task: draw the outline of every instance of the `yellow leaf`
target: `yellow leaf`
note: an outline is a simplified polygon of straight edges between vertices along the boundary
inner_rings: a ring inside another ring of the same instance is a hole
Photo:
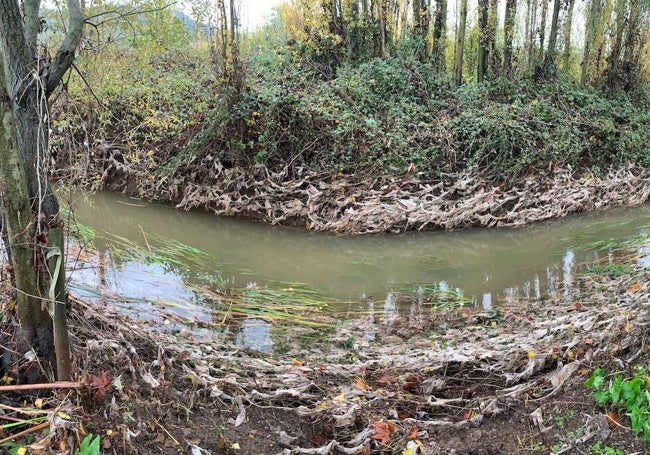
[[[111,435],[112,437],[113,431],[112,429],[108,429],[106,432],[106,435],[110,437]]]
[[[231,446],[232,449],[235,450],[240,450],[240,445],[237,443],[233,443]]]
[[[8,385],[9,384],[11,384],[14,380],[15,379],[11,377],[6,374],[2,377],[2,382]]]
[[[402,455],[415,455],[415,451],[411,448],[408,448],[402,451]]]
[[[69,415],[63,412],[59,411],[56,415],[65,420],[72,420],[72,417]]]
[[[528,354],[528,358],[532,360],[533,359],[534,359],[536,354],[535,353],[534,351],[529,351]]]
[[[16,455],[26,455],[27,451],[28,450],[24,447],[22,447],[18,449],[16,453],[18,454]]]
[[[300,360],[295,358],[292,358],[291,361],[292,364],[299,366],[303,366],[304,364],[305,363]]]
[[[34,406],[39,409],[42,409],[43,405],[43,400],[41,398],[37,398],[34,402]]]
[[[330,403],[330,401],[328,400],[324,400],[316,406],[316,409],[320,411],[328,407]]]
[[[342,394],[340,395],[336,397],[335,396],[335,400],[341,403],[345,401],[345,396]]]

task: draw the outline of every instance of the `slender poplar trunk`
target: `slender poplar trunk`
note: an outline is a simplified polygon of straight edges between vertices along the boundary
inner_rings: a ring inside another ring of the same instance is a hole
[[[564,44],[564,48],[562,56],[562,68],[565,74],[568,74],[569,70],[571,50],[571,35],[572,29],[573,15],[575,0],[568,0],[568,4],[567,11],[563,27]]]
[[[434,24],[433,37],[432,61],[434,69],[438,75],[444,74],[446,70],[446,63],[445,59],[446,55],[446,32],[447,10],[447,0],[437,0],[436,5],[436,12]]]
[[[514,29],[517,5],[517,0],[507,0],[505,9],[504,28],[503,73],[505,77],[510,77],[512,72],[512,59],[513,49]]]
[[[556,65],[555,61],[557,52],[557,39],[559,24],[559,15],[561,3],[562,0],[554,0],[551,24],[548,46],[544,62],[544,75],[547,77],[554,77],[556,74]]]
[[[458,87],[462,84],[463,78],[463,63],[465,42],[468,0],[460,0],[460,7],[458,27],[457,26],[455,45],[455,66],[454,70],[455,76],[455,83]]]
[[[484,81],[487,69],[488,57],[489,34],[488,25],[488,10],[489,0],[478,0],[478,15],[479,35],[477,73],[477,82],[480,83]]]

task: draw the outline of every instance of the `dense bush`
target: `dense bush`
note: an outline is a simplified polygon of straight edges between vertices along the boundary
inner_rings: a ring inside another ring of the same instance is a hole
[[[543,167],[566,166],[596,169],[632,162],[650,166],[650,119],[647,89],[640,89],[633,95],[604,96],[583,87],[563,82],[536,84],[530,81],[495,80],[484,84],[453,88],[435,78],[430,66],[411,59],[377,59],[355,66],[341,66],[331,80],[324,80],[313,67],[301,65],[282,52],[252,59],[245,91],[235,96],[211,82],[206,64],[197,56],[158,57],[120,74],[118,81],[102,85],[101,92],[108,111],[95,111],[91,137],[113,143],[117,134],[125,146],[138,152],[129,154],[134,160],[147,158],[153,167],[182,169],[206,157],[219,158],[225,165],[265,164],[270,167],[298,170],[305,167],[353,172],[397,172],[409,167],[433,176],[472,168],[498,179],[529,173]]]

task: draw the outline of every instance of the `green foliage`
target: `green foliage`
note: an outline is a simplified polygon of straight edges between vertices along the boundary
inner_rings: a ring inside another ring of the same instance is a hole
[[[602,441],[597,441],[591,448],[592,453],[598,455],[625,455],[624,451],[620,449],[615,449],[608,446],[602,447]]]
[[[614,278],[629,274],[633,272],[632,267],[628,264],[605,263],[607,264],[601,264],[590,266],[587,269],[588,273],[593,274],[599,274],[608,275]]]
[[[348,172],[399,173],[409,167],[430,176],[473,169],[498,181],[566,165],[598,173],[611,167],[629,164],[650,167],[650,109],[650,96],[640,88],[635,94],[605,97],[593,90],[567,82],[537,83],[530,81],[513,81],[503,78],[481,84],[453,88],[428,65],[411,58],[373,59],[357,65],[342,64],[330,80],[323,80],[317,68],[296,57],[290,47],[267,48],[257,44],[247,72],[248,80],[243,92],[236,96],[214,81],[206,50],[197,49],[146,56],[116,48],[114,57],[85,61],[81,66],[87,78],[99,81],[95,92],[103,107],[91,100],[79,79],[69,86],[74,99],[87,100],[54,120],[54,129],[58,136],[52,143],[63,152],[65,138],[90,142],[81,155],[58,154],[67,159],[69,167],[82,167],[90,159],[99,164],[110,159],[138,169],[153,180],[171,172],[189,175],[198,184],[217,159],[226,166],[263,164],[275,170],[287,168],[297,174],[305,168]]]
[[[101,451],[100,450],[100,436],[93,436],[93,433],[89,434],[83,439],[79,448],[73,455],[100,455]]]
[[[621,373],[607,375],[601,368],[597,369],[585,383],[587,387],[595,389],[594,398],[600,406],[608,406],[615,410],[622,410],[629,416],[632,429],[637,433],[642,433],[646,442],[650,444],[650,380],[644,368],[639,367],[632,376],[626,376]]]

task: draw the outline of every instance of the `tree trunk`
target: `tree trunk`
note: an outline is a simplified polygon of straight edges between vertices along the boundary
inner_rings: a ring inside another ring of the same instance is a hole
[[[572,29],[573,15],[575,0],[568,0],[568,4],[566,17],[564,23],[563,29],[564,41],[564,48],[562,58],[562,68],[565,74],[569,73],[570,58],[571,52],[571,35]]]
[[[479,35],[477,73],[477,82],[480,83],[484,81],[486,73],[488,60],[489,31],[488,28],[488,10],[489,0],[478,0],[478,19]]]
[[[504,42],[503,73],[505,77],[510,77],[512,72],[512,61],[514,29],[517,5],[517,0],[507,0],[506,2],[504,24]]]
[[[496,44],[496,40],[498,25],[498,0],[490,0],[489,4],[488,21],[487,27],[488,33],[487,41],[488,53],[488,69],[490,77],[493,78],[499,74],[500,70],[500,61],[498,50]]]
[[[40,0],[25,0],[22,4],[22,11],[16,0],[0,0],[0,65],[2,72],[0,93],[1,103],[2,130],[0,142],[0,164],[3,183],[3,205],[14,269],[14,277],[18,295],[16,311],[23,340],[39,356],[18,381],[29,382],[46,380],[58,364],[58,379],[66,379],[71,375],[65,310],[64,269],[62,223],[59,217],[59,205],[48,183],[49,97],[71,65],[82,35],[84,20],[80,4],[77,0],[67,0],[67,30],[54,57],[48,62],[41,61],[36,43],[40,27]],[[56,254],[59,258],[50,264],[59,264],[55,277],[47,262]],[[53,327],[52,319],[45,302],[53,304],[57,327]],[[55,341],[61,357],[55,360]]]
[[[460,86],[463,81],[463,63],[465,40],[468,3],[468,0],[460,0],[460,8],[459,19],[456,33],[455,48],[455,55],[454,62],[455,66],[454,70],[455,76],[455,85]]]
[[[433,34],[432,64],[438,76],[444,74],[446,70],[446,32],[447,10],[447,0],[437,0],[436,5],[436,10]]]
[[[47,310],[47,306],[42,304],[41,291],[35,260],[35,224],[29,196],[27,181],[18,147],[18,143],[13,115],[4,88],[0,92],[0,114],[2,121],[2,127],[0,131],[0,180],[3,190],[3,206],[13,267],[13,280],[17,289],[17,299],[16,312],[20,324],[17,350],[20,355],[32,349],[41,362],[42,368],[36,363],[31,364],[26,370],[18,372],[20,376],[19,382],[36,382],[47,378],[49,372],[54,369],[55,362],[54,339],[52,320]]]
[[[593,54],[597,24],[602,9],[601,0],[591,0],[588,5],[587,10],[587,14],[585,26],[585,37],[582,66],[581,71],[581,83],[585,85],[588,81],[590,76],[590,68],[592,64]]]
[[[537,0],[528,0],[527,17],[527,31],[526,35],[527,47],[527,57],[526,70],[528,74],[533,74],[536,63],[536,57],[535,59],[536,52],[535,37],[537,25]]]
[[[554,77],[556,74],[556,66],[555,62],[556,56],[559,14],[561,4],[561,0],[554,0],[551,25],[549,36],[548,46],[544,62],[544,73],[545,77]]]
[[[539,58],[536,60],[540,62],[544,60],[543,59],[545,47],[546,32],[548,9],[549,0],[541,0],[541,5],[542,7],[540,17],[540,25],[538,30],[539,42]]]

